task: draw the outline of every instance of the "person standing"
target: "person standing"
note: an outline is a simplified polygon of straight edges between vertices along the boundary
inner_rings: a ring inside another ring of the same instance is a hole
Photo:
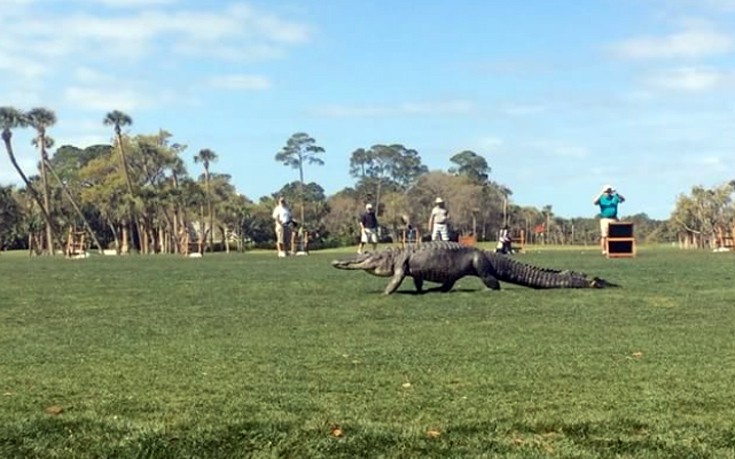
[[[501,229],[499,233],[498,243],[496,249],[496,253],[512,254],[512,240],[510,234],[510,228],[506,223]]]
[[[602,254],[606,254],[607,250],[607,242],[609,231],[609,224],[618,220],[618,205],[626,199],[616,191],[612,185],[606,184],[598,195],[594,199],[593,204],[599,206],[600,210],[600,241]]]
[[[449,241],[448,227],[449,213],[445,206],[444,200],[440,197],[437,197],[434,203],[435,205],[431,212],[428,226],[431,232],[431,237],[432,241],[440,240],[445,241]]]
[[[371,243],[374,252],[377,251],[378,237],[378,220],[372,205],[369,202],[366,206],[366,211],[361,216],[360,221],[361,239],[358,248],[358,254],[362,253],[366,243]]]
[[[276,243],[277,247],[278,257],[286,257],[290,245],[292,217],[291,211],[284,197],[279,197],[278,204],[274,209],[272,215],[275,222]]]

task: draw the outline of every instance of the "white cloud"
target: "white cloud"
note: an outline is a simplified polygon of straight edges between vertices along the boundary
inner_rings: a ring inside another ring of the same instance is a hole
[[[114,109],[124,111],[131,111],[149,106],[152,101],[130,89],[118,88],[96,88],[72,86],[65,89],[64,96],[66,102],[76,109],[84,109],[98,111],[108,111]]]
[[[236,90],[266,90],[272,87],[271,81],[267,77],[256,75],[228,75],[224,76],[216,76],[209,79],[208,84],[212,87],[217,89]]]
[[[525,116],[539,114],[544,112],[548,109],[542,105],[508,105],[500,109],[502,113],[513,116]]]
[[[0,41],[0,70],[7,74],[12,74],[21,78],[28,79],[34,79],[44,74],[47,70],[47,66],[42,63],[41,61],[27,58],[21,55],[15,54],[3,50],[3,43]]]
[[[316,109],[314,113],[320,116],[343,118],[352,117],[380,117],[403,116],[412,116],[417,115],[421,116],[444,115],[465,115],[473,112],[475,107],[473,103],[465,100],[449,100],[451,101],[427,102],[405,102],[394,105],[358,105],[354,106],[344,105],[336,105],[326,106]]]
[[[67,137],[61,137],[56,140],[56,146],[72,145],[82,149],[93,145],[106,144],[110,144],[112,135],[110,131],[107,135],[101,133],[99,134],[80,134]]]
[[[478,143],[480,151],[487,150],[497,149],[498,147],[502,146],[504,142],[501,138],[493,136],[487,136],[481,138]]]
[[[143,6],[148,7],[155,5],[168,5],[176,3],[179,0],[92,0],[96,3],[111,7],[124,8],[139,7]]]
[[[104,73],[91,67],[85,66],[80,66],[74,69],[73,74],[75,79],[78,83],[87,84],[98,84],[104,82],[109,83],[115,80],[111,76]]]
[[[694,163],[700,165],[713,167],[718,168],[723,165],[722,159],[717,156],[705,156],[694,159]]]
[[[650,90],[636,89],[630,91],[624,92],[620,94],[619,99],[625,102],[632,103],[646,103],[652,101],[656,99],[656,95]]]
[[[662,72],[648,77],[646,81],[649,86],[658,89],[694,92],[701,92],[735,86],[735,72],[729,71],[722,71],[713,69],[689,67],[683,67]]]
[[[589,157],[589,150],[585,147],[581,146],[569,145],[559,145],[552,149],[551,153],[555,156],[580,159]]]
[[[262,61],[284,57],[292,47],[309,42],[314,29],[304,22],[296,21],[241,3],[202,5],[198,2],[186,3],[199,6],[186,7],[178,0],[18,0],[0,0],[0,22],[3,26],[0,36],[0,87],[11,88],[5,91],[6,101],[24,106],[42,99],[47,103],[68,102],[72,109],[95,110],[156,108],[156,104],[169,103],[186,104],[198,98],[199,82],[207,81],[212,85],[223,89],[262,90],[272,87],[272,82],[264,75],[235,75],[209,78],[207,74],[217,73],[217,60],[237,63]],[[165,91],[152,90],[140,75],[170,74]],[[196,62],[198,70],[176,71]],[[201,59],[208,61],[214,65],[202,65]]]
[[[703,28],[693,28],[661,37],[652,36],[632,38],[619,43],[613,46],[614,53],[621,57],[631,59],[662,59],[685,58],[698,58],[729,53],[735,48],[735,41],[731,35],[722,33],[715,30],[707,30]]]
[[[157,10],[154,5],[165,3],[160,0],[152,3],[135,0],[113,1],[96,0],[103,3],[124,6],[145,5],[147,9],[110,11],[89,10],[65,11],[49,7],[35,7],[28,2],[0,13],[3,24],[3,35],[0,39],[0,62],[15,62],[5,65],[6,70],[30,76],[41,74],[40,62],[55,61],[59,63],[73,58],[75,62],[116,64],[114,57],[137,61],[156,52],[175,53],[198,57],[258,60],[282,57],[287,48],[308,42],[314,32],[308,24],[288,20],[240,3],[222,9],[196,10],[170,7],[165,10]]]
[[[471,102],[463,100],[450,100],[452,101],[447,101],[423,103],[403,103],[398,107],[398,111],[407,114],[432,115],[445,114],[466,114],[471,112],[474,107]]]
[[[721,11],[728,12],[735,11],[735,0],[689,0],[692,5],[700,7],[704,7],[713,9],[717,11]]]
[[[23,90],[18,88],[14,88],[8,92],[3,94],[3,99],[4,105],[11,106],[19,108],[40,105],[42,104],[42,98],[37,92]]]
[[[525,143],[524,148],[529,148],[530,150],[537,151],[548,156],[561,159],[565,158],[578,159],[583,159],[590,156],[590,152],[588,148],[584,146],[567,143],[556,140],[538,140]]]

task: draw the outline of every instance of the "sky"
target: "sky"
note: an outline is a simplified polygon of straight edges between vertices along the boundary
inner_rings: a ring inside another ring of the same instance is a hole
[[[201,172],[191,159],[200,149],[211,148],[219,156],[211,171],[230,174],[239,192],[256,201],[298,178],[298,172],[273,160],[292,134],[306,131],[325,149],[323,166],[306,166],[304,180],[318,182],[329,195],[356,183],[349,173],[349,157],[355,149],[396,142],[417,150],[430,170],[448,170],[451,155],[469,149],[485,157],[491,167],[491,179],[511,189],[514,204],[541,207],[549,204],[559,217],[593,217],[597,211],[591,200],[609,182],[628,200],[620,207],[624,216],[643,212],[656,219],[668,219],[678,197],[697,185],[713,187],[735,179],[735,0],[319,0],[222,1],[174,0],[0,0],[0,106],[54,109],[59,121],[48,131],[58,146],[69,144],[82,147],[111,141],[112,131],[101,122],[112,109],[131,115],[130,135],[170,131],[174,142],[189,145],[184,157],[193,176]],[[38,161],[29,130],[18,130],[13,143],[21,165],[30,172]],[[4,153],[0,155],[0,185],[20,182]]]

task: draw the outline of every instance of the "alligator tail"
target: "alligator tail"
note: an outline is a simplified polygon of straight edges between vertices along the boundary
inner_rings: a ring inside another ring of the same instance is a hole
[[[618,287],[618,285],[598,277],[590,277],[583,273],[567,270],[558,270],[539,267],[523,263],[504,255],[486,252],[486,256],[491,263],[498,280],[537,289],[566,288],[603,288]]]

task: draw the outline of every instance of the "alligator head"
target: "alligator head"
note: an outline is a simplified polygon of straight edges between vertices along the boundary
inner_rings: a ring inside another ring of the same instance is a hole
[[[343,260],[336,260],[331,263],[335,268],[349,270],[362,270],[379,277],[390,277],[394,275],[394,252],[390,250],[380,252],[359,254],[352,258]]]

